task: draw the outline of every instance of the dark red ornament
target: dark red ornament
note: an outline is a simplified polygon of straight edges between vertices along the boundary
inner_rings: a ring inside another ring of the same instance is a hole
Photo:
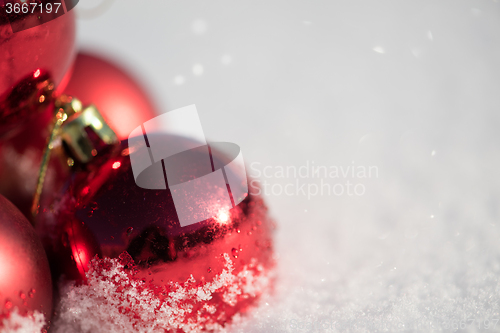
[[[46,255],[34,229],[27,220],[12,203],[0,195],[0,331],[6,326],[11,329],[16,326],[20,316],[29,318],[36,323],[30,323],[28,318],[28,327],[38,327],[39,331],[43,325],[35,321],[40,319],[40,314],[44,315],[45,322],[49,322],[52,312],[52,282]]]
[[[87,53],[81,52],[77,55],[75,62],[72,76],[64,92],[65,94],[78,97],[84,105],[92,104],[96,106],[109,124],[121,140],[126,139],[134,128],[157,115],[156,110],[147,93],[127,71],[108,60],[99,56]]]
[[[237,314],[245,313],[271,285],[273,265],[272,236],[275,227],[267,212],[267,208],[259,196],[251,194],[238,205],[228,211],[222,211],[218,216],[181,228],[170,190],[156,190],[144,189],[136,185],[132,171],[127,142],[125,141],[110,159],[90,171],[76,172],[66,187],[66,191],[49,207],[42,207],[37,222],[37,229],[44,239],[55,276],[61,275],[79,281],[79,286],[73,287],[70,294],[61,294],[60,320],[56,323],[60,332],[76,329],[82,324],[91,331],[115,328],[135,330],[170,331],[182,330],[189,331],[211,330],[223,327]],[[199,165],[187,159],[183,170],[186,181],[200,175]],[[222,153],[211,150],[215,165],[224,159]],[[206,198],[206,203],[217,204],[217,194]],[[92,301],[101,309],[97,313],[87,305]],[[165,135],[162,138],[167,145],[173,137]],[[112,315],[113,323],[105,319]],[[153,183],[157,179],[146,180]]]
[[[0,140],[20,128],[38,113],[44,111],[53,99],[54,93],[61,84],[70,67],[73,60],[75,39],[75,18],[73,10],[65,14],[31,12],[24,14],[7,14],[7,3],[23,2],[15,1],[0,0]],[[30,1],[40,6],[54,1],[44,0]],[[32,28],[13,33],[12,25],[20,29],[26,26],[32,26]]]

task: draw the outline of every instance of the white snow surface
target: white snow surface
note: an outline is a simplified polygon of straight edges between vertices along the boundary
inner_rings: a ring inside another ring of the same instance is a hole
[[[500,331],[500,146],[500,4],[497,0],[433,1],[250,1],[184,2],[119,0],[97,19],[79,21],[79,40],[82,47],[114,57],[141,80],[162,111],[196,103],[208,140],[235,142],[241,146],[251,175],[276,186],[266,199],[279,225],[276,241],[279,275],[276,293],[265,300],[260,307],[232,328],[233,332],[257,333],[280,332],[359,332]],[[369,177],[347,176],[329,177],[280,176],[278,166],[299,168],[308,165],[344,168],[376,166],[377,173]],[[330,184],[363,184],[364,195],[311,195],[322,180]],[[203,22],[203,33],[193,33],[193,22]],[[196,76],[191,73],[195,64],[203,65],[203,73]],[[311,185],[309,197],[298,189],[302,184]],[[290,195],[278,192],[290,183]]]

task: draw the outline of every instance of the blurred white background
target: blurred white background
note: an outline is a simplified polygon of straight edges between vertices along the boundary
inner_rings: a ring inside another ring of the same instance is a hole
[[[493,328],[494,320],[500,320],[500,151],[500,3],[496,1],[171,1],[112,1],[106,10],[90,19],[89,9],[99,5],[102,0],[84,0],[79,3],[78,39],[81,47],[113,58],[141,80],[162,112],[196,103],[207,138],[212,141],[229,141],[240,145],[252,177],[265,168],[296,167],[307,165],[345,168],[376,166],[378,177],[285,177],[261,175],[260,180],[274,186],[266,198],[280,227],[277,235],[280,281],[274,294],[246,320],[231,329],[236,332],[402,331],[446,330],[466,319],[464,331],[489,330],[500,331],[500,323]],[[364,195],[311,195],[322,180],[330,184],[362,184]],[[289,183],[295,195],[278,194]],[[310,191],[303,195],[296,187],[297,181]],[[323,321],[323,328],[299,326]]]

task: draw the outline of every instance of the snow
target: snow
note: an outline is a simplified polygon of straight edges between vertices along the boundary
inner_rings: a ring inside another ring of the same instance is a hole
[[[34,333],[41,332],[45,324],[45,316],[41,313],[37,311],[29,315],[25,316],[20,315],[17,307],[12,310],[7,318],[3,318],[0,323],[0,329],[2,333]]]
[[[220,294],[223,302],[233,307],[237,305],[240,297],[244,299],[258,296],[270,288],[272,272],[263,270],[259,263],[254,259],[237,273],[228,253],[224,255],[225,269],[214,277],[212,281],[206,282],[199,286],[195,286],[196,280],[192,277],[182,284],[176,283],[170,285],[165,299],[159,296],[165,289],[157,290],[151,289],[146,282],[133,278],[125,269],[119,259],[93,259],[90,270],[86,274],[88,282],[78,287],[72,283],[63,283],[62,296],[57,312],[58,316],[54,321],[53,331],[57,333],[71,332],[78,333],[103,332],[115,333],[122,332],[157,332],[163,330],[177,330],[181,332],[198,332],[205,328],[220,332],[226,329],[218,323],[217,318],[226,316],[224,310],[217,302],[213,303],[209,302],[214,294]],[[197,303],[203,304],[202,310],[193,315],[197,311],[195,307]],[[205,312],[212,316],[205,316]]]

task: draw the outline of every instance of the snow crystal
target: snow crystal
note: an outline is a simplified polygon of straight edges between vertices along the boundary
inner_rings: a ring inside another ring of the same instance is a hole
[[[32,314],[25,316],[20,315],[18,310],[16,306],[13,311],[10,312],[7,318],[2,319],[0,322],[0,331],[3,333],[36,333],[41,332],[45,324],[45,318],[43,314],[35,310]]]

